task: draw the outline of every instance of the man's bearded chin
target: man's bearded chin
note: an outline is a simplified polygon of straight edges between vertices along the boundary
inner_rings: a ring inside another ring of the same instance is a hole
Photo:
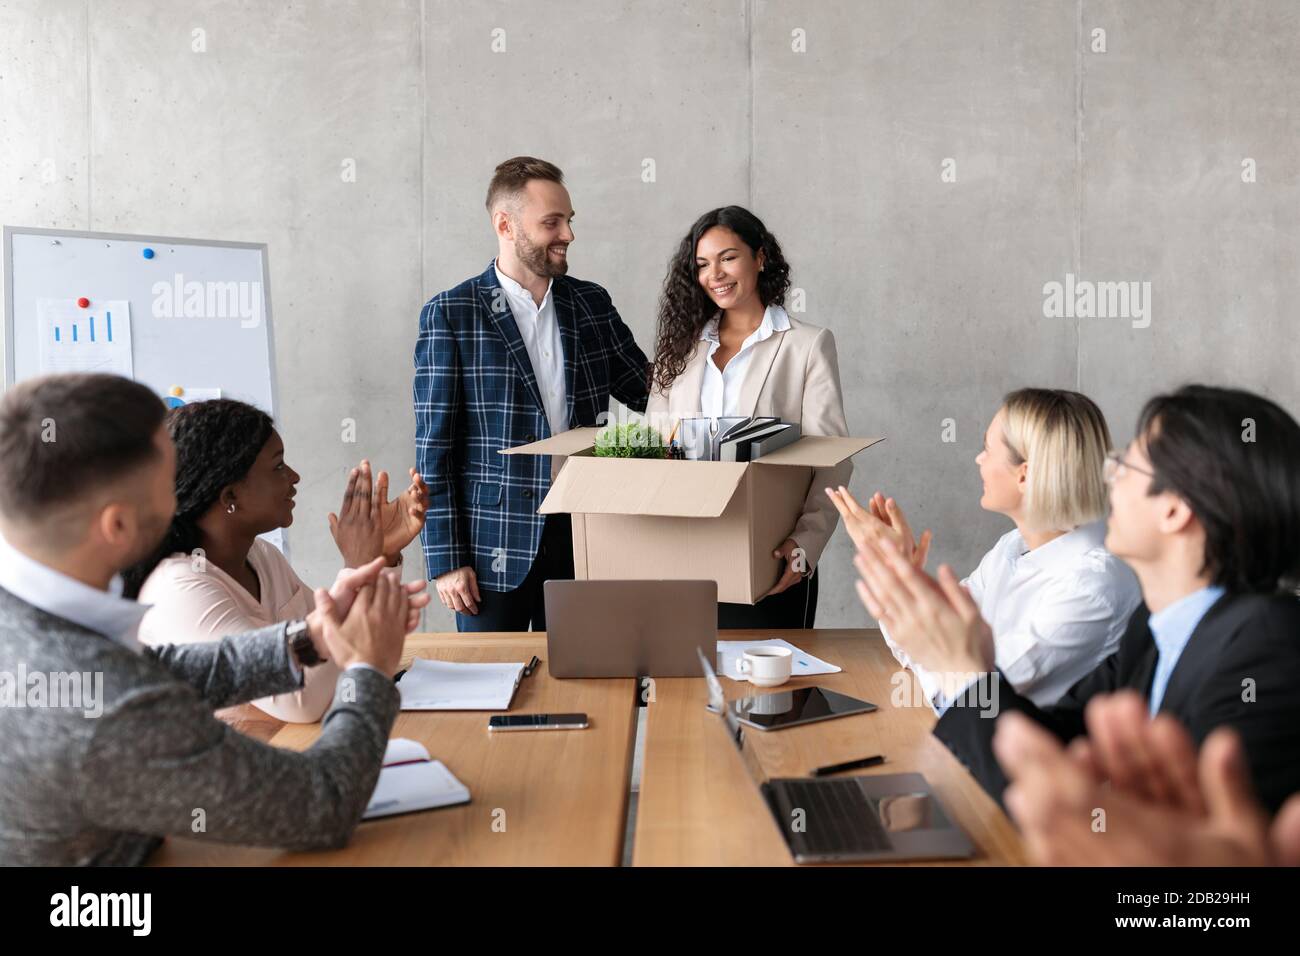
[[[559,262],[550,261],[547,247],[535,244],[525,235],[521,234],[515,242],[515,252],[520,261],[524,264],[536,275],[553,278],[567,274],[567,257]]]

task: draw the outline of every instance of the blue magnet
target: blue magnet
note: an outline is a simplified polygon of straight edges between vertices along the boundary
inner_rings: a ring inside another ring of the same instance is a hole
[[[154,250],[151,248],[144,248],[142,254],[145,259],[150,259],[154,258],[155,254]]]

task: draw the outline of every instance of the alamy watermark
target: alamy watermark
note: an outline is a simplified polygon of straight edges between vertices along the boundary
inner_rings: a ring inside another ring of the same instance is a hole
[[[936,692],[933,700],[928,697],[923,682],[905,669],[891,674],[890,704],[897,708],[929,706],[937,711],[950,707],[977,708],[981,718],[996,718],[1000,713],[999,696],[1000,672],[933,674],[940,686],[946,685],[952,689],[952,699],[944,702],[942,692]]]
[[[1047,318],[1122,318],[1132,320],[1132,328],[1145,329],[1151,325],[1151,281],[1096,282],[1077,279],[1073,273],[1066,273],[1065,282],[1049,281],[1043,285],[1043,315]]]
[[[56,893],[51,897],[50,925],[54,927],[130,927],[134,936],[149,936],[151,931],[151,892],[82,892],[78,885],[72,885],[68,893]]]
[[[253,328],[260,325],[262,317],[262,283],[255,281],[210,281],[186,280],[184,274],[176,273],[171,281],[158,281],[152,287],[152,313],[155,318],[238,318],[242,328]]]
[[[99,718],[103,712],[103,672],[58,671],[54,672],[28,671],[25,664],[20,662],[16,672],[0,671],[0,707],[16,709],[64,709],[81,710],[85,718]]]

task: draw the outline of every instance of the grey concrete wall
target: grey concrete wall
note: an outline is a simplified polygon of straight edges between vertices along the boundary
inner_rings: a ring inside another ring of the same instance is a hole
[[[363,454],[399,474],[413,461],[410,368],[419,307],[427,296],[481,270],[495,251],[481,199],[494,162],[523,151],[551,158],[565,169],[577,207],[572,272],[604,284],[648,352],[662,271],[676,242],[700,211],[733,201],[750,205],[780,238],[807,306],[797,317],[836,330],[851,428],[889,441],[859,457],[854,490],[893,492],[937,535],[936,557],[968,570],[1008,523],[979,511],[975,453],[1001,394],[1025,383],[1084,389],[1101,403],[1121,444],[1148,393],[1190,379],[1245,384],[1300,412],[1293,310],[1300,287],[1300,7],[1291,0],[974,0],[730,0],[679,2],[451,2],[447,0],[0,0],[0,222],[270,242],[283,432],[291,461],[304,477],[293,541],[295,564],[308,581],[327,581],[338,565],[323,516],[336,506],[347,466]],[[1151,282],[1150,326],[1136,329],[1129,318],[1044,318],[1043,285],[1070,274],[1093,282]],[[825,555],[819,624],[845,627],[867,619],[852,593],[847,541],[840,534]],[[357,419],[357,444],[341,442],[341,419]],[[425,626],[449,629],[451,619],[437,608]],[[356,182],[343,182],[341,163],[355,160]],[[204,29],[207,51],[193,52],[193,30]],[[1242,182],[1250,158],[1257,181]]]

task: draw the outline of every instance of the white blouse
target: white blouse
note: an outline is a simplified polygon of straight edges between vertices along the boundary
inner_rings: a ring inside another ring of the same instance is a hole
[[[1077,682],[1117,648],[1131,615],[1141,602],[1140,587],[1131,569],[1104,548],[1105,521],[1084,525],[1029,552],[1018,529],[1007,533],[989,551],[972,574],[963,581],[994,634],[996,666],[1017,691],[1041,707],[1054,704]],[[891,641],[882,624],[881,630],[896,658],[915,672],[929,701],[933,702],[940,689],[937,675],[917,665]]]
[[[762,321],[756,330],[744,340],[739,350],[721,371],[712,358],[721,345],[718,333],[719,316],[710,319],[702,329],[700,340],[709,343],[701,389],[701,415],[708,418],[738,416],[739,397],[754,346],[770,337],[774,333],[788,330],[791,326],[788,315],[781,306],[773,304],[766,308]]]

